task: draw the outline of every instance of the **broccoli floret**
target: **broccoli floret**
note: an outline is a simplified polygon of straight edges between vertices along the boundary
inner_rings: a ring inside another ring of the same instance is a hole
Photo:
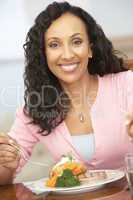
[[[57,179],[56,183],[56,187],[71,187],[80,185],[80,183],[79,179],[75,176],[74,176],[73,172],[69,169],[65,169],[63,172],[63,174],[59,177]]]

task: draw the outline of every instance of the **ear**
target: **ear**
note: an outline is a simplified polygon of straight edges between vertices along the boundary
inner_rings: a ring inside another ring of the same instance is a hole
[[[92,58],[92,52],[91,48],[89,48],[88,57],[88,58]]]
[[[91,43],[89,46],[88,54],[88,58],[92,58],[92,47],[91,49],[92,45]]]

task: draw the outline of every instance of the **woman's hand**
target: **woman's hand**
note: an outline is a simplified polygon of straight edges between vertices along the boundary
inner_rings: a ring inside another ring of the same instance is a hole
[[[128,114],[126,123],[127,129],[129,135],[133,140],[133,113],[129,113],[131,114]]]
[[[0,133],[0,166],[2,166],[9,169],[13,171],[17,168],[19,161],[20,157],[19,152],[13,145],[18,146],[15,140],[14,140],[7,135],[2,133]]]

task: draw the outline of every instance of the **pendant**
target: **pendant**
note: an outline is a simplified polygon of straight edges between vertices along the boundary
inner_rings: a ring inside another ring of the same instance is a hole
[[[82,124],[85,120],[85,117],[84,117],[83,113],[80,113],[79,115],[79,119]]]

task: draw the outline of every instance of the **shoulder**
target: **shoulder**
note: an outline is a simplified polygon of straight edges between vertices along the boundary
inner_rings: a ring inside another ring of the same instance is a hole
[[[127,70],[126,77],[127,84],[131,84],[133,87],[133,71],[129,70],[128,72]]]
[[[14,123],[15,125],[23,127],[21,126],[25,127],[24,126],[30,130],[31,132],[36,134],[36,133],[40,132],[40,126],[37,124],[32,123],[33,119],[27,115],[26,116],[24,106],[22,106],[18,108],[17,107],[15,121],[17,123]],[[64,123],[63,123],[64,121],[58,125],[52,132],[54,132],[56,129],[56,132],[60,131],[64,131],[65,127],[64,129]],[[44,130],[43,134],[45,135],[46,133]],[[38,135],[40,135],[39,133]],[[51,133],[50,135],[52,135]]]
[[[24,106],[20,106],[22,107],[18,107],[16,111],[16,118],[18,118],[22,120],[23,122],[27,123],[32,121],[32,117],[31,119],[28,115],[26,115],[24,111],[25,111]]]
[[[124,85],[133,84],[133,72],[130,70],[127,71],[116,73],[105,75],[102,77],[100,77],[100,80],[103,82],[107,83],[111,84],[110,83],[114,85],[118,83],[120,85]]]

